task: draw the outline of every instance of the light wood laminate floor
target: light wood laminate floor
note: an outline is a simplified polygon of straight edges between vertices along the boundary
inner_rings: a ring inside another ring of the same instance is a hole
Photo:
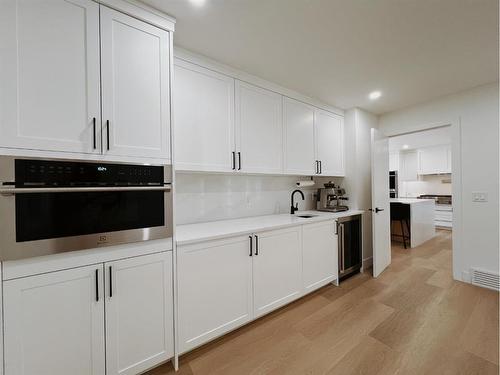
[[[498,293],[452,280],[451,231],[439,231],[435,238],[417,248],[406,250],[394,243],[392,251],[392,264],[379,278],[373,279],[369,274],[360,274],[342,283],[340,287],[328,286],[215,341],[181,357],[179,375],[226,374],[236,375],[253,374],[314,374],[419,375],[432,374],[495,375],[499,373],[498,324]],[[149,375],[174,375],[172,364],[168,363],[147,373]]]

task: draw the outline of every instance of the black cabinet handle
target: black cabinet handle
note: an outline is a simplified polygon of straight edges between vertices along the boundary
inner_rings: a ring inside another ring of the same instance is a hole
[[[318,160],[314,161],[316,162],[316,174],[319,174],[319,161]]]
[[[238,170],[241,170],[241,152],[238,152]]]
[[[94,116],[93,121],[93,149],[96,149],[96,119]]]
[[[319,160],[319,174],[322,174],[322,162],[323,161]]]
[[[255,255],[258,256],[259,252],[259,239],[257,235],[255,235],[256,243],[256,248]]]
[[[110,137],[109,120],[106,121],[107,137],[107,149],[109,152],[110,148]]]
[[[112,266],[109,266],[109,297],[111,298],[113,295],[113,290],[112,273]]]
[[[100,301],[99,300],[99,281],[98,277],[99,277],[98,269],[96,269],[95,272],[95,286],[96,298],[96,302]]]
[[[250,249],[249,256],[252,257],[253,255],[253,237],[251,236],[249,236],[250,244]]]
[[[236,168],[236,155],[234,150],[232,153],[232,170],[235,170]]]

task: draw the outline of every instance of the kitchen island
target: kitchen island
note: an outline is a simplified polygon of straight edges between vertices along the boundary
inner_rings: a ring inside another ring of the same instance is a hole
[[[435,236],[435,226],[434,222],[435,218],[435,201],[431,199],[401,198],[390,198],[391,210],[398,204],[409,205],[409,224],[410,246],[412,248],[416,247],[429,240]],[[395,222],[391,222],[391,234],[401,235],[401,227],[399,223]]]

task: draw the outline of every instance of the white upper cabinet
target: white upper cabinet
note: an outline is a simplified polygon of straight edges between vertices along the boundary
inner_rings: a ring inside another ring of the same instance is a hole
[[[104,267],[105,272],[106,310],[106,375],[135,375],[165,361],[173,356],[173,305],[172,252],[164,252],[155,254],[137,257],[106,263]]]
[[[99,5],[92,0],[1,0],[0,5],[0,117],[0,147],[46,150],[85,153],[100,152],[100,131],[99,34]]]
[[[449,145],[444,145],[440,146],[436,146],[423,148],[418,150],[419,174],[423,175],[430,174],[451,173],[451,149]]]
[[[315,111],[314,124],[316,152],[316,159],[319,163],[319,174],[330,176],[342,176],[345,174],[344,169],[344,122],[343,117],[322,110],[316,109]]]
[[[123,156],[170,158],[170,142],[169,67],[169,33],[163,30],[106,7],[101,7],[101,15],[102,91],[103,149],[104,153]]]
[[[285,173],[299,175],[312,175],[317,173],[315,157],[314,126],[314,107],[298,101],[285,97],[284,100],[284,117],[285,139]]]
[[[5,375],[105,375],[104,310],[103,265],[95,265],[6,281],[3,284],[5,363]]]
[[[299,297],[302,292],[302,257],[301,234],[301,227],[297,226],[280,230],[276,230],[260,233],[254,236],[256,240],[254,245],[253,268],[254,314],[257,317],[267,313]]]
[[[234,79],[229,77],[176,58],[175,67],[174,94],[175,154],[176,170],[188,170],[226,172],[233,170],[233,152],[235,152],[234,139]]]
[[[237,80],[235,88],[236,151],[238,159],[237,168],[243,172],[264,173],[283,173],[283,147],[282,96],[271,91]]]
[[[392,171],[399,171],[400,167],[400,159],[399,152],[393,152],[389,153],[389,170]]]
[[[316,223],[303,226],[302,242],[303,256],[303,286],[306,292],[312,291],[327,284],[328,283],[338,279],[338,236],[336,233],[336,222],[332,221],[326,221],[324,222]]]
[[[401,173],[400,177],[401,181],[418,181],[418,155],[417,151],[409,151],[400,153]]]
[[[175,149],[176,169],[193,171],[305,175],[322,174],[326,176],[344,176],[344,121],[343,117],[261,87],[230,77],[234,72],[229,71],[226,75],[207,68],[185,60],[192,60],[188,56],[175,59],[174,99]]]

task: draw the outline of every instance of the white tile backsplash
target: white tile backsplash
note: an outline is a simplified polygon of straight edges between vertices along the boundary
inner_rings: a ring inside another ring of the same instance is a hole
[[[176,175],[176,224],[185,224],[271,214],[288,213],[290,208],[290,194],[296,188],[295,184],[299,180],[306,180],[308,177],[284,176],[237,175],[194,173],[178,173]],[[317,186],[301,189],[307,198],[303,202],[298,195],[299,210],[315,209],[317,204],[313,200],[313,194],[322,184],[318,182]]]
[[[450,174],[445,175],[429,175],[421,176],[419,181],[400,182],[399,191],[399,196],[402,197],[409,197],[407,198],[417,197],[421,195],[452,195],[452,183],[442,182],[452,179]]]

